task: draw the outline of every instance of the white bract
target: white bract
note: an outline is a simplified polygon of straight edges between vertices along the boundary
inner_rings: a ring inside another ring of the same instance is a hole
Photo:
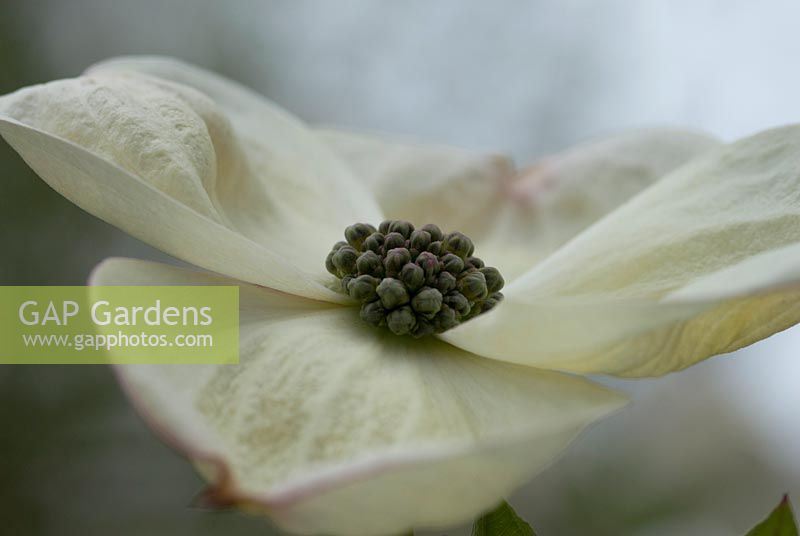
[[[639,376],[664,374],[758,340],[800,321],[800,127],[784,127],[724,146],[701,134],[671,129],[642,130],[583,145],[518,172],[508,158],[445,147],[429,147],[306,126],[259,95],[211,73],[169,59],[125,58],[98,64],[81,77],[26,88],[0,98],[0,133],[48,184],[85,210],[178,258],[220,275],[129,259],[111,259],[94,270],[92,285],[142,284],[239,285],[241,289],[241,364],[237,366],[120,366],[115,368],[134,405],[164,438],[187,455],[210,483],[207,500],[265,513],[285,529],[302,533],[387,534],[464,522],[490,508],[550,462],[584,426],[623,405],[623,397],[569,372]],[[505,300],[495,309],[437,337],[415,340],[365,326],[348,296],[336,291],[323,260],[346,226],[358,222],[378,223],[388,217],[469,233],[479,254],[506,276]]]

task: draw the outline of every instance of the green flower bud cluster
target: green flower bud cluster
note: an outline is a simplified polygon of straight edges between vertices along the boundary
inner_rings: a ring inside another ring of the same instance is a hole
[[[360,316],[367,323],[377,327],[385,327],[396,334],[418,337],[443,332],[494,307],[503,297],[501,291],[504,281],[497,268],[485,266],[482,260],[474,256],[474,245],[468,237],[459,232],[444,234],[437,225],[428,224],[417,229],[410,222],[399,220],[385,220],[376,228],[370,224],[358,223],[345,228],[345,240],[335,244],[326,259],[326,270],[341,280],[342,290],[361,304]]]

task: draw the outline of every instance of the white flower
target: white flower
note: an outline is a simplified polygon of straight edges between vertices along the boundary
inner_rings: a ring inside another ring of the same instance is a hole
[[[26,88],[0,99],[0,133],[50,185],[80,207],[176,257],[221,275],[213,275],[155,263],[124,259],[107,260],[92,273],[92,284],[238,284],[241,288],[241,364],[237,366],[117,366],[124,388],[144,417],[167,441],[186,453],[211,484],[207,499],[265,513],[287,530],[306,533],[391,534],[422,526],[443,526],[467,520],[494,505],[547,464],[582,427],[622,405],[623,397],[567,372],[640,376],[664,374],[757,341],[800,320],[800,127],[784,127],[724,146],[700,134],[674,130],[649,130],[617,136],[556,155],[518,175],[508,159],[444,147],[427,147],[332,131],[314,131],[258,95],[213,74],[168,59],[126,58],[99,64],[82,77]],[[333,288],[323,260],[346,226],[356,222],[378,223],[388,216],[470,233],[480,255],[506,275],[505,300],[492,311],[435,337],[415,340],[365,327],[348,297]]]

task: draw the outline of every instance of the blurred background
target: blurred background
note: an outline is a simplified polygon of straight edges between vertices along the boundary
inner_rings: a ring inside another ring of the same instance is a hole
[[[398,132],[421,139],[513,153],[520,165],[588,138],[632,126],[689,125],[730,140],[768,127],[800,120],[799,3],[790,0],[751,2],[731,0],[624,1],[420,0],[401,2],[350,1],[78,0],[0,0],[0,94],[26,85],[79,74],[87,65],[112,55],[149,53],[172,55],[222,73],[256,89],[307,121]],[[794,329],[744,350],[656,381],[610,382],[632,395],[634,405],[583,434],[559,461],[510,499],[541,535],[742,535],[789,491],[800,504],[800,330]],[[250,535],[275,533],[267,521],[234,513],[207,513],[187,506],[202,484],[188,464],[152,436],[128,407],[106,367],[0,366],[0,525],[5,535]],[[0,264],[0,284],[83,284],[91,267],[109,255],[158,258],[162,255],[74,207],[39,181],[8,146],[0,141],[0,239],[5,249]]]

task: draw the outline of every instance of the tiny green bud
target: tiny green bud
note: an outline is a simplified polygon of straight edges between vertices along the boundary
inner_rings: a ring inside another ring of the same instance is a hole
[[[460,278],[458,281],[458,289],[469,301],[475,301],[484,299],[488,294],[486,282],[484,275],[479,271],[473,271]]]
[[[437,225],[433,224],[426,224],[420,229],[429,233],[432,241],[441,241],[443,237],[443,234],[441,230]]]
[[[381,304],[380,300],[374,301],[363,304],[360,310],[360,317],[367,323],[376,327],[381,326],[385,321],[385,310]]]
[[[346,243],[348,242],[341,241],[339,241],[335,243],[332,249],[334,252],[339,250],[341,247],[349,245]]]
[[[333,275],[338,277],[338,270],[333,263],[333,257],[337,250],[331,250],[328,254],[325,260],[325,264],[327,271]]]
[[[344,292],[349,294],[349,286],[351,282],[354,278],[352,275],[347,275],[343,277],[342,276],[341,282],[342,288]]]
[[[432,323],[424,318],[417,317],[417,324],[412,333],[413,338],[420,338],[434,333],[435,329]]]
[[[461,232],[454,232],[449,234],[448,234],[443,243],[444,250],[454,254],[462,258],[463,259],[472,254],[474,250],[474,246],[471,240]]]
[[[482,313],[482,304],[485,302],[475,302],[472,306],[468,314],[462,316],[460,321],[464,322],[469,320],[477,316]]]
[[[443,297],[439,290],[429,287],[424,288],[415,295],[411,301],[411,305],[414,311],[425,315],[437,313],[441,307]]]
[[[452,274],[446,271],[441,271],[438,276],[437,275],[435,286],[444,294],[456,288],[457,282],[456,277]]]
[[[443,250],[442,242],[440,241],[434,241],[427,247],[427,251],[437,256],[441,254]]]
[[[410,333],[414,328],[416,324],[416,317],[410,306],[403,306],[388,314],[386,320],[388,328],[394,333],[398,335],[404,335]]]
[[[393,277],[398,274],[405,264],[411,261],[411,256],[409,251],[402,247],[398,247],[387,252],[384,261],[384,267],[387,276]]]
[[[377,254],[380,254],[381,248],[384,242],[384,235],[378,232],[375,232],[365,239],[363,246],[364,250],[372,251]]]
[[[496,306],[503,299],[503,295],[499,292],[493,293],[482,302],[481,303],[481,312],[485,312],[490,310]]]
[[[418,255],[415,263],[422,268],[425,275],[426,282],[430,281],[432,282],[434,277],[439,273],[439,260],[435,255],[429,252],[423,252]]]
[[[376,292],[376,288],[380,280],[369,275],[361,275],[351,280],[348,286],[348,292],[351,298],[361,302],[366,302],[374,300],[377,296]]]
[[[352,274],[356,272],[356,261],[358,257],[358,254],[355,249],[350,246],[343,246],[334,253],[332,260],[332,262],[341,276]]]
[[[400,280],[387,277],[381,281],[376,290],[382,304],[385,309],[393,309],[409,302],[409,296],[406,288]]]
[[[401,220],[394,220],[389,226],[389,232],[396,232],[402,235],[406,239],[408,239],[414,230],[414,226],[410,222]]]
[[[411,248],[420,252],[424,251],[427,248],[431,241],[431,237],[429,233],[423,230],[416,230],[410,234],[410,248]]]
[[[464,268],[464,261],[459,257],[452,253],[448,253],[442,257],[442,261],[444,270],[452,274],[457,275],[461,273]]]
[[[503,288],[504,284],[504,280],[497,268],[493,267],[481,267],[479,271],[484,275],[486,281],[487,291],[491,294],[497,292]]]
[[[399,233],[395,232],[391,232],[385,236],[383,247],[386,252],[396,248],[400,248],[405,247],[406,239]]]
[[[360,250],[365,239],[375,231],[374,227],[370,225],[362,223],[356,223],[346,228],[344,234],[347,241],[351,246],[357,250]]]
[[[383,234],[385,235],[389,233],[389,228],[393,221],[394,220],[384,220],[379,224],[378,231]]]
[[[481,269],[485,266],[484,262],[480,258],[473,256],[471,256],[466,259],[466,264],[471,266],[477,269]]]
[[[400,278],[410,291],[415,291],[422,287],[425,281],[425,275],[423,269],[415,263],[406,263],[403,267],[400,273]]]
[[[468,315],[472,306],[464,295],[458,292],[449,292],[443,299],[443,303],[455,310],[458,315],[462,317]]]
[[[360,275],[369,274],[378,277],[382,275],[382,264],[380,256],[374,252],[368,250],[361,254],[356,261],[357,270]]]
[[[442,332],[455,327],[459,323],[456,317],[455,311],[448,306],[443,304],[441,309],[434,319],[434,325],[437,332]]]

